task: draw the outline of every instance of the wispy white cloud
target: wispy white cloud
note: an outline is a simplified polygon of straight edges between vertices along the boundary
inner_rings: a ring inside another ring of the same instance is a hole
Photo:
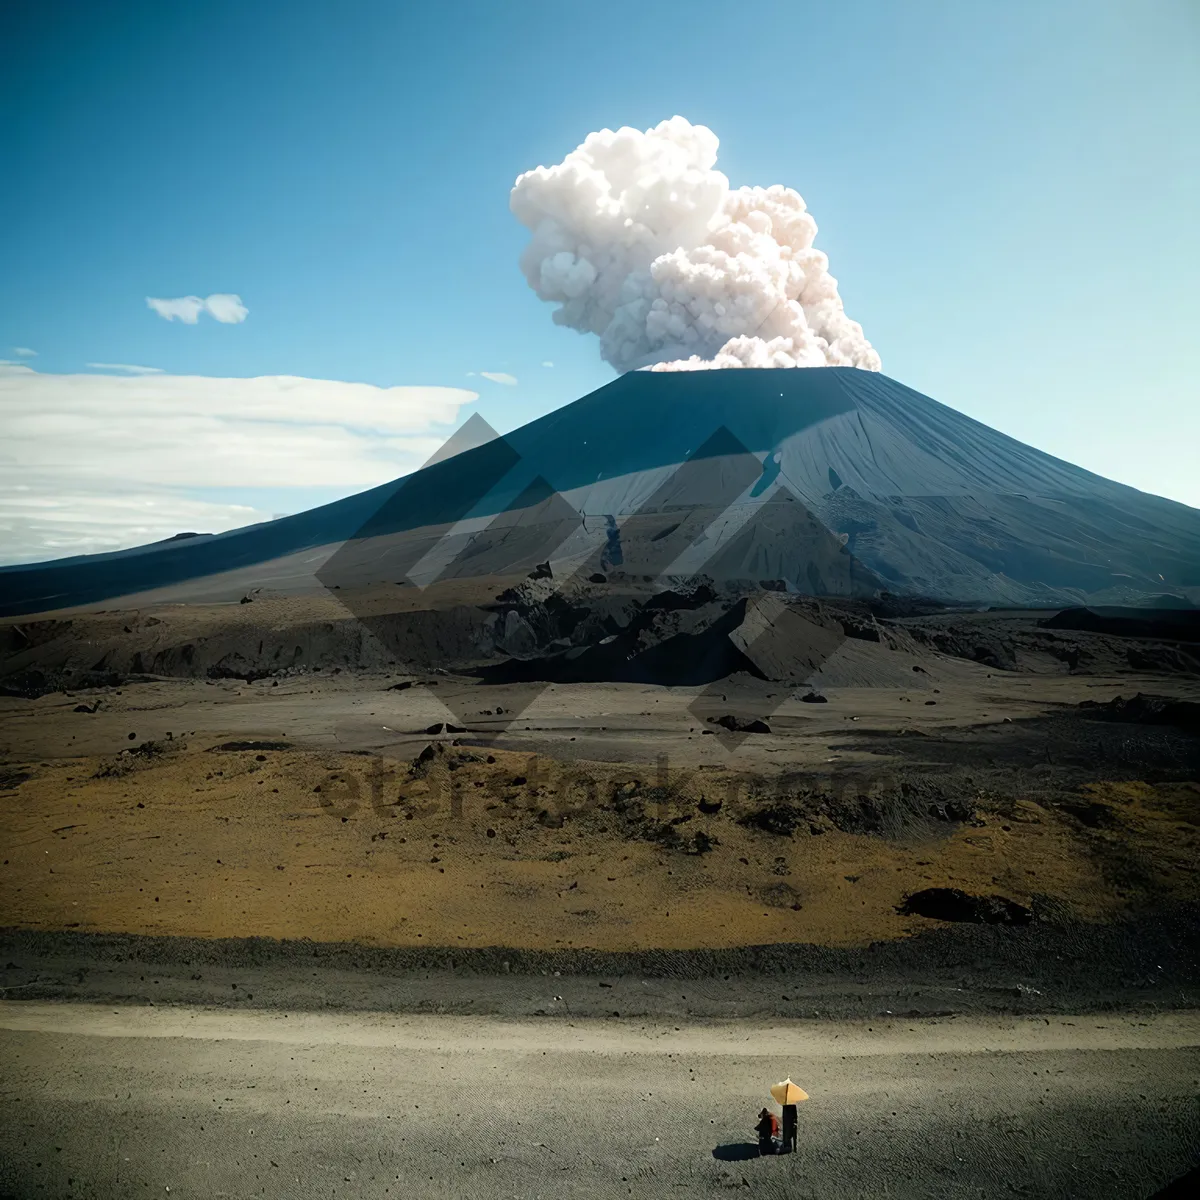
[[[146,297],[147,305],[167,321],[177,320],[194,326],[205,311],[220,323],[241,323],[248,315],[248,308],[242,304],[240,296],[233,294],[211,294],[206,299],[194,295],[170,299]]]
[[[167,299],[147,297],[146,301],[149,307],[169,322],[177,319],[186,324],[196,324],[205,307],[205,302],[198,297],[190,296],[173,299]]]
[[[207,297],[205,304],[206,310],[220,323],[240,323],[246,319],[249,310],[243,305],[239,296],[235,294],[213,294]]]
[[[210,502],[173,493],[115,489],[107,492],[84,488],[41,487],[0,483],[0,564],[41,561],[74,555],[110,551],[161,540],[182,532],[218,533],[267,520],[272,515],[245,504]]]
[[[22,364],[0,365],[0,561],[28,561],[135,545],[186,530],[218,532],[271,517],[240,500],[239,489],[332,487],[355,491],[388,481],[420,465],[440,445],[475,392],[457,388],[391,387],[283,376],[241,379],[169,375],[41,374]],[[231,488],[228,505],[194,499],[189,489]]]
[[[12,352],[19,358],[28,358],[37,357],[39,353],[35,350],[27,347],[13,347]]]
[[[480,376],[493,382],[509,386],[514,386],[518,384],[517,378],[510,374],[502,372],[490,372],[484,371],[479,373]]]
[[[130,364],[90,362],[85,364],[89,369],[117,371],[132,375],[143,375],[164,374],[163,368],[152,367]]]
[[[553,361],[546,360],[541,363],[542,368],[553,368],[554,366]]]

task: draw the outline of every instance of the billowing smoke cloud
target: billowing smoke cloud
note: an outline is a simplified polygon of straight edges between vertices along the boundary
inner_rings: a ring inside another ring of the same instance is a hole
[[[797,191],[781,186],[731,189],[727,177],[715,169],[719,140],[712,131],[677,116],[645,132],[626,127],[592,134],[560,163],[521,174],[511,192],[510,210],[533,234],[520,260],[526,279],[541,299],[558,304],[554,322],[600,336],[602,357],[622,372],[654,364],[654,370],[841,365],[880,370],[880,360],[858,323],[847,318],[825,255],[812,247],[818,228]]]

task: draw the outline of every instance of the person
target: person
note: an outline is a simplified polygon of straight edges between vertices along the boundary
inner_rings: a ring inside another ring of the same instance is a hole
[[[759,1151],[761,1155],[773,1154],[777,1152],[779,1132],[779,1121],[777,1117],[765,1108],[760,1111],[758,1123],[755,1127],[758,1137]]]
[[[782,1138],[781,1153],[795,1152],[797,1148],[798,1136],[798,1120],[797,1107],[794,1103],[782,1106],[783,1117],[782,1126]]]

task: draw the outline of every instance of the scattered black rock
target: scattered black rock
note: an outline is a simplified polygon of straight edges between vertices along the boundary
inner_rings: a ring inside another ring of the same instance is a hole
[[[878,626],[871,622],[862,621],[843,617],[841,621],[842,630],[847,638],[876,642],[881,641],[881,634]]]
[[[809,692],[800,698],[802,702],[809,703],[827,703],[827,697],[816,692]]]
[[[1175,610],[1158,607],[1148,609],[1107,606],[1083,607],[1066,609],[1038,623],[1042,628],[1057,630],[1075,630],[1124,637],[1150,638],[1175,641],[1200,642],[1200,610],[1190,606],[1187,601],[1179,598]]]
[[[977,643],[966,656],[983,665],[1002,671],[1017,671],[1017,661],[1010,648],[998,643]],[[1059,651],[1056,655],[1072,669],[1078,666],[1079,654],[1077,649],[1053,647],[1050,652]]]
[[[943,803],[935,803],[928,806],[930,815],[941,821],[948,821],[965,822],[974,819],[975,815],[974,811],[969,805],[954,800]]]
[[[149,740],[139,745],[129,748],[121,753],[125,755],[147,758],[155,758],[161,756],[174,748],[165,740]]]
[[[709,722],[720,726],[732,732],[743,733],[772,733],[769,726],[764,720],[753,718],[741,718],[730,714],[715,718],[709,718]]]
[[[885,591],[868,603],[873,616],[889,619],[920,617],[940,614],[948,610],[946,602],[926,597],[912,596],[899,596]]]
[[[686,591],[668,589],[651,597],[644,606],[644,611],[677,611],[698,609],[719,599],[714,590],[706,583],[700,583]]]
[[[698,830],[685,837],[680,831],[679,824],[671,821],[661,822],[638,820],[635,815],[629,827],[630,834],[639,838],[656,844],[664,850],[692,855],[700,855],[710,852],[719,842],[703,831]]]
[[[217,680],[222,679],[231,679],[249,683],[270,677],[275,673],[271,670],[265,669],[243,669],[226,665],[215,665],[207,668],[206,674],[209,679]]]
[[[607,583],[607,577],[601,573],[597,572],[592,574],[588,577],[588,582],[595,584],[603,584]]]
[[[402,691],[407,690],[414,686],[413,681],[403,681],[389,686],[386,690]]]
[[[1112,829],[1120,827],[1120,823],[1113,811],[1109,806],[1096,802],[1081,802],[1079,803],[1063,803],[1058,806],[1088,828],[1095,829]]]
[[[909,895],[897,909],[902,915],[915,915],[943,921],[998,925],[1027,925],[1033,921],[1033,911],[1000,895],[975,896],[955,888],[929,888]]]
[[[62,690],[62,681],[35,669],[28,669],[7,675],[0,682],[0,696],[5,696],[24,699],[35,699],[52,692]]]
[[[0,769],[0,791],[9,791],[14,790],[22,783],[33,777],[29,772],[5,769]]]
[[[796,828],[806,821],[806,817],[800,808],[785,801],[776,801],[749,812],[740,818],[738,823],[745,827],[759,830],[773,835],[791,837]]]
[[[1073,645],[1051,645],[1046,647],[1048,653],[1067,665],[1069,671],[1076,671],[1080,664],[1082,653],[1080,647]],[[988,662],[986,665],[995,665]]]
[[[91,705],[84,703],[74,706],[73,711],[78,713],[95,714],[98,710],[100,706],[100,701],[98,700]]]
[[[764,675],[728,635],[744,624],[747,602],[742,598],[726,610],[716,605],[709,612],[701,602],[708,589],[703,583],[691,592],[662,592],[633,613],[631,619],[590,645],[573,645],[568,638],[588,615],[584,610],[554,610],[553,619],[558,637],[545,647],[549,652],[532,658],[516,657],[472,670],[484,683],[548,682],[630,682],[680,686],[707,684],[740,671],[759,679]],[[680,623],[673,615],[697,608],[696,619]],[[535,625],[543,619],[529,610]],[[549,601],[544,610],[550,615]]]
[[[709,801],[702,798],[698,804],[698,808],[701,813],[707,815],[715,815],[720,812],[723,803],[721,800]]]
[[[1200,702],[1180,700],[1151,694],[1138,693],[1128,699],[1119,696],[1108,702],[1085,701],[1079,704],[1079,710],[1089,716],[1129,723],[1172,726],[1200,734]]]
[[[100,765],[94,774],[93,778],[120,778],[137,769],[139,760],[153,760],[159,758],[174,749],[184,748],[181,742],[163,740],[157,741],[149,740],[137,746],[126,748]],[[139,801],[137,808],[145,807]]]
[[[445,728],[444,723],[435,723],[424,730],[425,733],[431,735],[437,735],[442,733]]]
[[[532,580],[547,578],[553,578],[551,567],[549,561],[536,565],[533,571],[529,573],[527,577]]]

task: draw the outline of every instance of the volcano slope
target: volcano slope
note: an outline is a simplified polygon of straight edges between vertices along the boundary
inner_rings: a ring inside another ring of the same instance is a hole
[[[1184,607],[1200,598],[1200,512],[1117,484],[1034,450],[879,374],[849,368],[793,371],[635,372],[499,439],[475,417],[418,473],[334,504],[229,534],[181,538],[131,551],[0,570],[0,615],[26,615],[104,602],[109,607],[175,602],[231,601],[253,593],[288,595],[525,573],[541,562],[588,564],[591,573],[783,581],[794,591],[813,595],[870,596],[880,591],[953,603],[1028,606],[1144,604],[1154,599]]]

